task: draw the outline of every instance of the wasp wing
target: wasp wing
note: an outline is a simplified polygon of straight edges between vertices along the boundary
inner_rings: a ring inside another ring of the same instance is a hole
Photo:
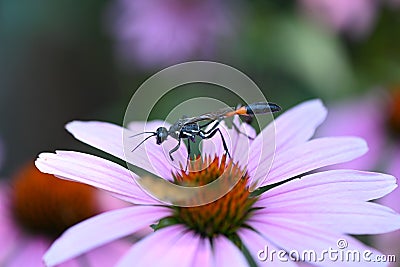
[[[225,118],[234,116],[235,115],[242,115],[251,117],[257,114],[263,114],[275,112],[282,110],[277,104],[266,102],[257,102],[246,106],[238,106],[237,108],[229,107],[222,108],[214,112],[206,113],[199,116],[187,118],[183,118],[181,119],[184,125],[197,122],[209,120],[221,120]]]
[[[201,115],[194,117],[184,118],[183,120],[185,125],[187,124],[210,120],[221,120],[227,117],[229,117],[235,115],[234,110],[235,112],[235,108],[231,107],[224,107],[226,108],[222,108],[214,112],[205,113]]]

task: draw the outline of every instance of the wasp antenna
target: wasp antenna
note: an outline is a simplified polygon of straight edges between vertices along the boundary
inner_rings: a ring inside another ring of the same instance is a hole
[[[156,135],[156,133],[154,132],[143,132],[130,136],[129,137],[129,138],[138,136],[143,134],[147,134],[145,133]]]
[[[141,145],[147,140],[152,137],[157,135],[155,134],[157,133],[151,133],[153,134],[147,137],[138,144],[131,152],[133,152]]]

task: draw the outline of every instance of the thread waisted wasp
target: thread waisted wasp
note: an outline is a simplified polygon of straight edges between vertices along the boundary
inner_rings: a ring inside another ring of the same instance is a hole
[[[172,161],[174,160],[172,154],[179,149],[182,139],[187,139],[187,152],[188,150],[187,163],[189,160],[191,151],[190,146],[190,142],[195,142],[195,137],[198,136],[202,139],[210,139],[217,133],[219,133],[221,137],[223,146],[226,154],[230,157],[230,154],[223,135],[218,126],[223,119],[237,115],[239,115],[252,117],[258,114],[263,114],[276,112],[282,110],[277,104],[266,102],[258,102],[236,108],[228,107],[220,109],[214,112],[206,113],[196,117],[190,117],[184,116],[171,125],[169,129],[160,126],[155,132],[144,132],[131,136],[132,137],[147,133],[152,135],[147,137],[136,146],[132,151],[134,151],[148,139],[154,136],[156,137],[156,144],[160,145],[170,136],[179,142],[177,145],[169,151],[169,155]],[[210,129],[205,130],[203,129],[213,123],[215,123]],[[235,124],[232,125],[239,133],[241,133]],[[208,121],[208,122],[200,126],[199,122]]]

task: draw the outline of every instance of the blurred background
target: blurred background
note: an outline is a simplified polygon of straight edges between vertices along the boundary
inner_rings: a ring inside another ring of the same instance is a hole
[[[279,104],[285,109],[310,98],[321,98],[327,106],[333,108],[348,102],[350,107],[344,117],[357,109],[353,101],[375,98],[383,105],[373,105],[376,112],[392,119],[387,125],[376,124],[383,129],[389,124],[390,133],[380,135],[386,143],[399,147],[400,101],[393,101],[391,96],[400,83],[400,0],[254,0],[250,1],[198,0],[94,0],[81,1],[71,0],[47,1],[0,0],[0,124],[1,162],[0,177],[10,177],[21,164],[34,159],[39,152],[60,149],[78,149],[86,152],[91,149],[72,138],[64,129],[65,123],[72,120],[104,120],[122,124],[126,107],[135,91],[145,80],[158,71],[173,64],[193,60],[213,60],[230,65],[246,73],[264,92],[268,99]],[[212,92],[232,105],[237,105],[237,98],[222,91],[208,90],[199,86],[197,90],[186,94],[184,90],[178,90],[169,97],[177,102],[193,94],[207,96]],[[162,118],[171,110],[169,105],[160,104],[151,117]],[[386,167],[377,162],[369,162],[368,169],[386,171]],[[370,119],[364,117],[356,122]]]
[[[66,133],[64,126],[66,122],[76,119],[108,120],[122,125],[123,115],[130,98],[141,83],[158,71],[173,64],[190,60],[212,60],[230,65],[244,72],[257,83],[269,99],[287,108],[306,99],[321,98],[327,105],[346,98],[359,96],[375,87],[392,85],[399,81],[400,73],[400,15],[400,0],[334,0],[252,1],[194,0],[134,1],[126,0],[50,1],[42,0],[38,2],[1,0],[0,8],[0,137],[3,143],[4,164],[0,174],[7,176],[22,162],[34,158],[39,152],[65,148],[83,148]],[[237,103],[237,99],[221,92],[227,103]],[[170,107],[161,105],[157,110],[161,116],[169,111]]]

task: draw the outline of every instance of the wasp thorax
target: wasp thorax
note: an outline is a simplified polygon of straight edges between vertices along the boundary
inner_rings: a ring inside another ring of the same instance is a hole
[[[168,135],[168,130],[164,127],[159,127],[158,129],[157,127],[156,134],[156,143],[159,145],[167,139]]]

